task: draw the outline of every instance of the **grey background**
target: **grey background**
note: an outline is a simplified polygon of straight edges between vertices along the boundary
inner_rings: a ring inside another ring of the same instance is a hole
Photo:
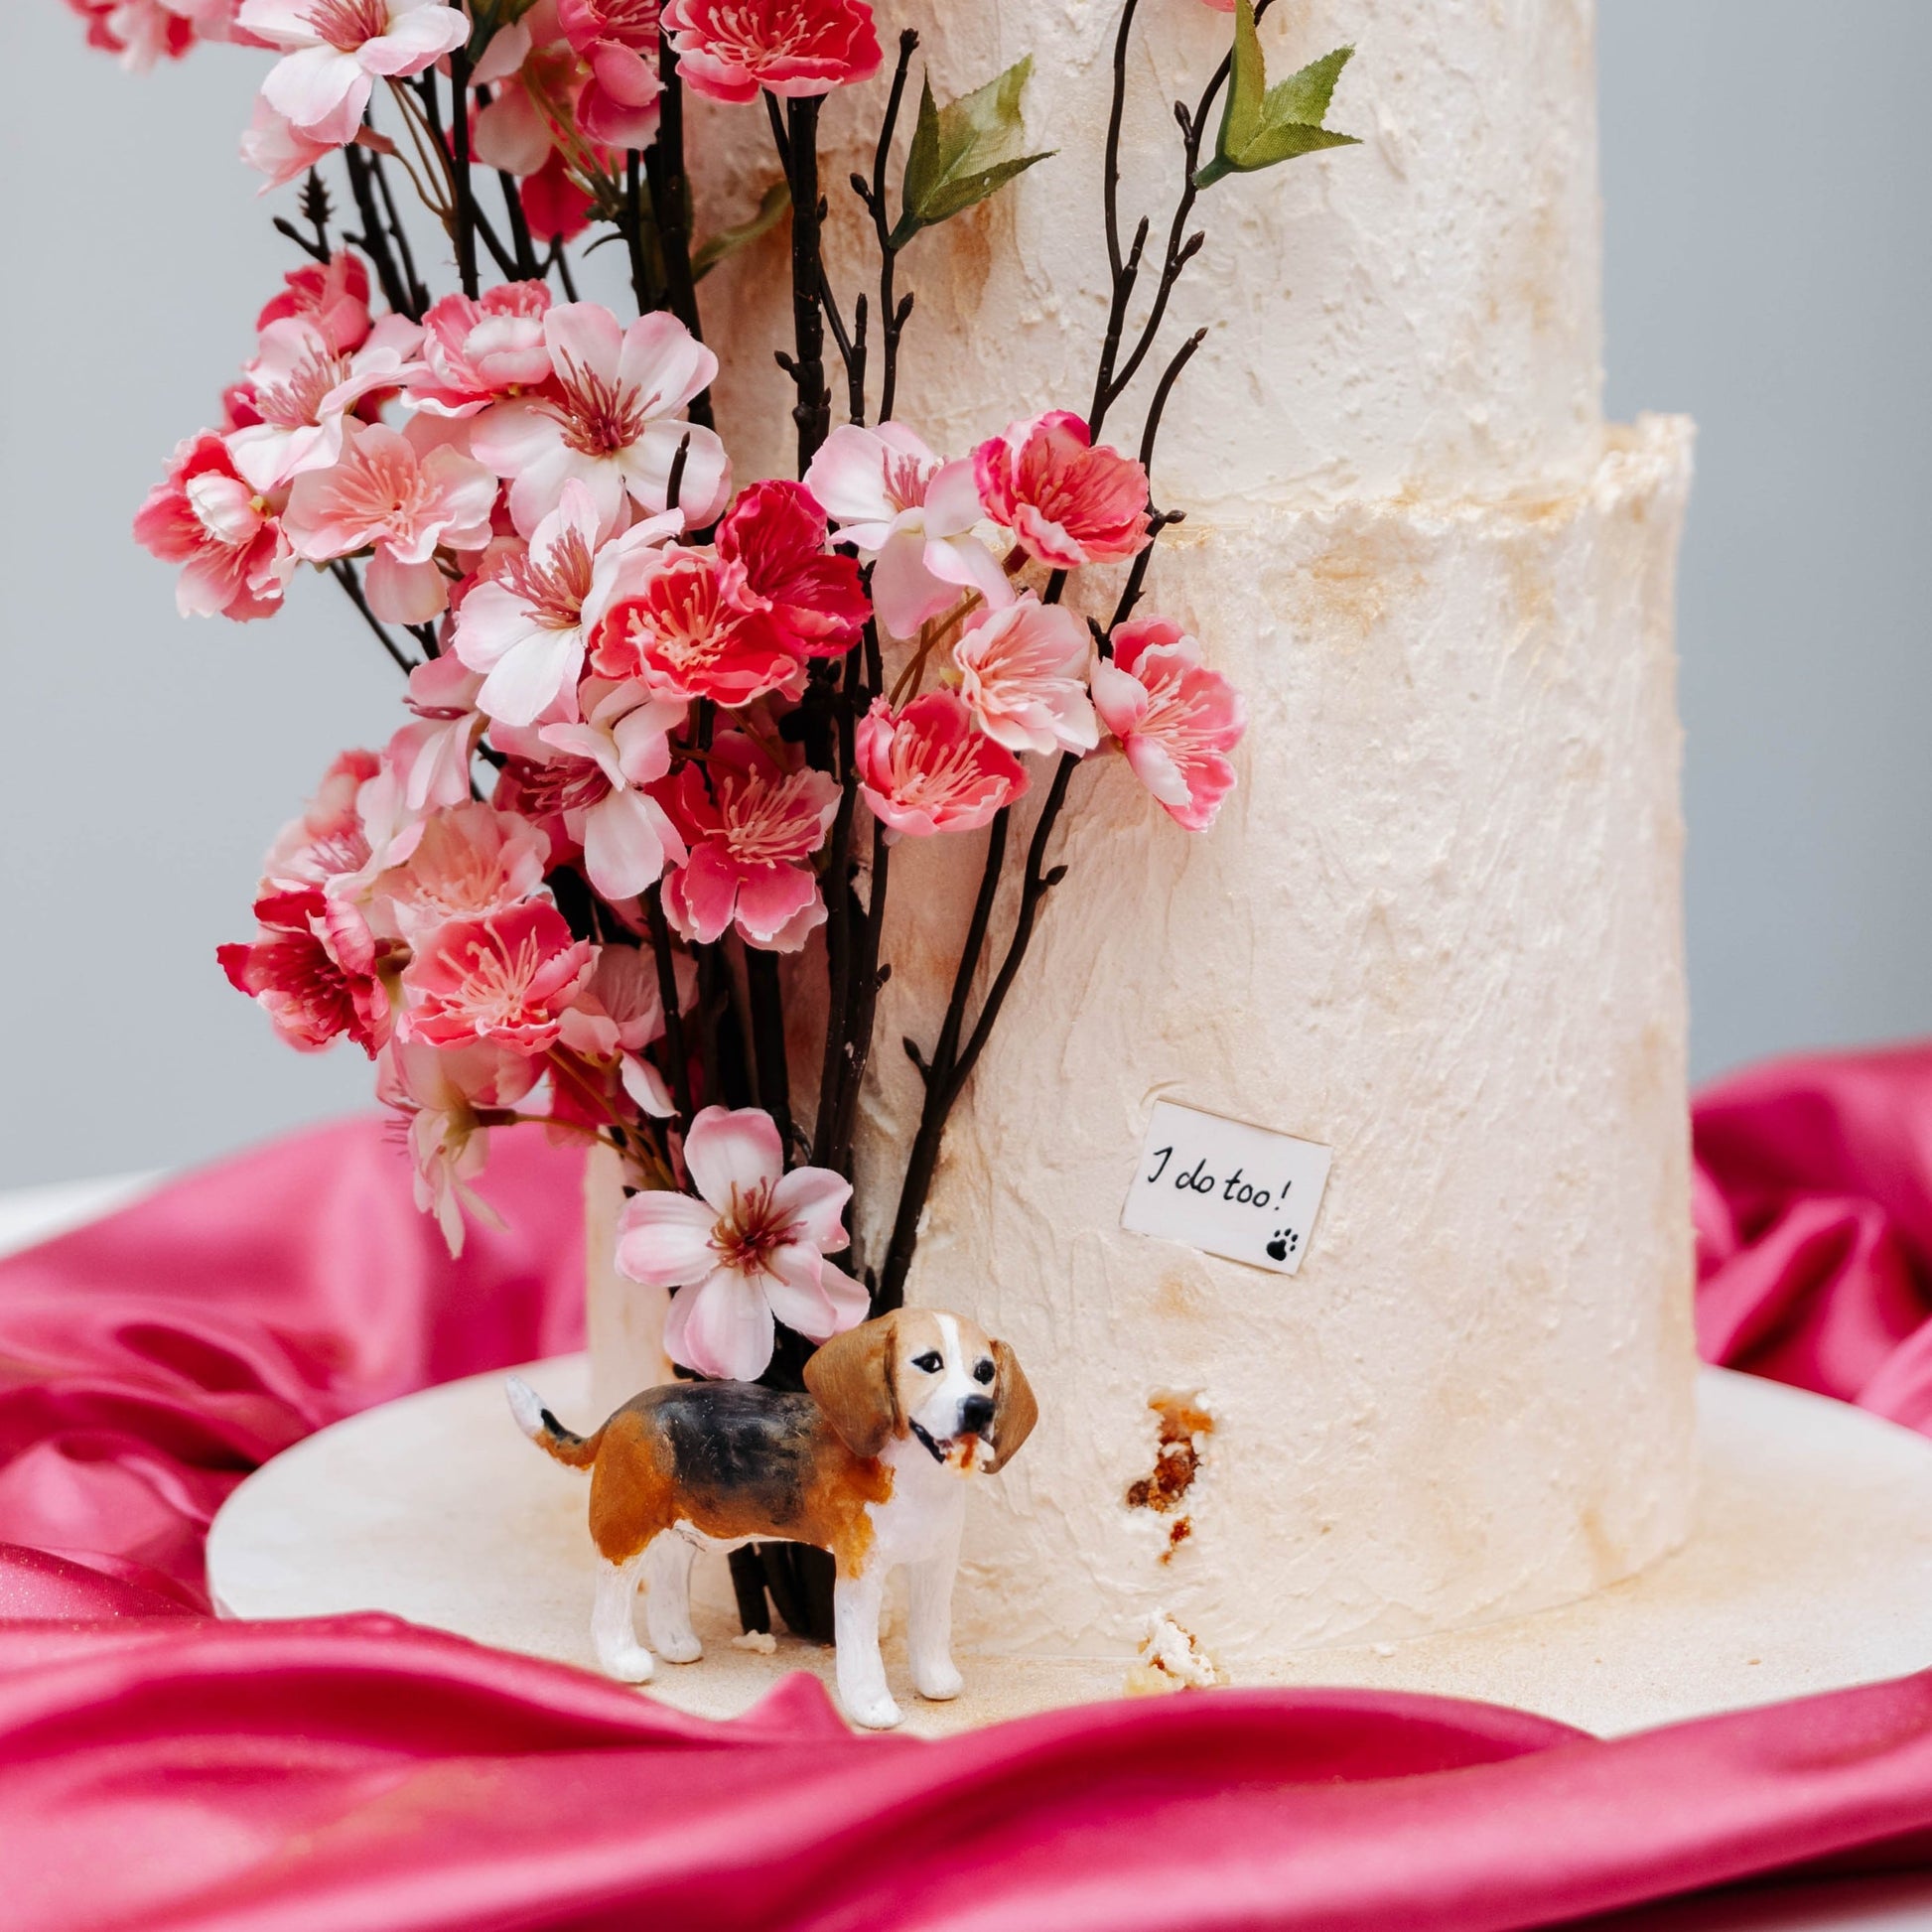
[[[126,523],[176,438],[203,423],[247,346],[245,322],[290,261],[233,151],[256,57],[214,49],[141,82],[82,50],[79,25],[57,0],[13,0],[8,35],[17,73],[4,131],[0,565],[4,604],[0,1008],[8,1017],[0,1185],[183,1164],[294,1124],[370,1104],[368,1064],[352,1051],[295,1056],[214,970],[212,947],[247,932],[246,898],[264,845],[338,749],[386,732],[396,677],[325,583],[305,580],[279,620],[249,626],[176,621],[169,571],[132,548]],[[1919,0],[1603,0],[1600,29],[1609,413],[1685,409],[1702,423],[1699,475],[1681,584],[1694,1063],[1701,1077],[1766,1052],[1931,1032],[1932,758],[1931,545],[1924,538],[1932,449],[1932,183],[1923,146],[1922,76],[1932,69],[1932,11]]]

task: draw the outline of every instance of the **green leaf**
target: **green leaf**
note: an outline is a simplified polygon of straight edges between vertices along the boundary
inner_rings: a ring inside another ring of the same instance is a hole
[[[744,222],[725,228],[701,242],[692,252],[693,280],[701,279],[728,256],[770,231],[783,217],[789,206],[787,183],[780,179],[765,189],[756,212]]]
[[[894,248],[904,246],[920,229],[934,225],[989,198],[1008,182],[1051,153],[1014,154],[1024,131],[1020,105],[1033,63],[1030,55],[985,85],[942,107],[935,102],[928,79],[923,80],[919,109],[902,181],[900,218],[891,237]]]
[[[1337,78],[1353,53],[1351,46],[1337,49],[1269,88],[1251,0],[1236,0],[1234,37],[1228,88],[1213,158],[1195,173],[1195,188],[1203,190],[1230,173],[1255,171],[1311,152],[1356,144],[1356,138],[1329,130],[1322,126]]]

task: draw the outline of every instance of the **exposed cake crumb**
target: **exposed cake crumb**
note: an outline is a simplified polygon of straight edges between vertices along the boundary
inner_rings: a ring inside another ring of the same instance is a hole
[[[1149,1406],[1159,1421],[1155,1466],[1150,1474],[1131,1483],[1124,1498],[1129,1508],[1144,1508],[1163,1515],[1176,1516],[1170,1529],[1168,1545],[1158,1560],[1171,1564],[1176,1549],[1192,1532],[1191,1518],[1178,1513],[1181,1501],[1197,1476],[1202,1456],[1201,1440],[1214,1430],[1213,1418],[1202,1405],[1200,1392],[1162,1392],[1150,1397]]]
[[[730,1640],[733,1647],[765,1655],[775,1653],[776,1641],[774,1634],[768,1630],[760,1631],[747,1631],[734,1635]]]
[[[1150,1474],[1131,1483],[1125,1496],[1129,1506],[1173,1514],[1196,1477],[1201,1457],[1200,1438],[1213,1433],[1213,1419],[1201,1405],[1199,1391],[1187,1393],[1158,1392],[1149,1399],[1149,1406],[1159,1421],[1156,1463]]]
[[[1164,1611],[1157,1611],[1150,1619],[1146,1638],[1134,1663],[1127,1670],[1124,1689],[1127,1696],[1163,1695],[1170,1692],[1210,1687],[1228,1682],[1227,1675],[1202,1648],[1197,1638]]]

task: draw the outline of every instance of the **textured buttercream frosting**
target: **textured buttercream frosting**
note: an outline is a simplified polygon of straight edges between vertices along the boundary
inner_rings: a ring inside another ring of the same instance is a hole
[[[1177,299],[1174,332],[1216,323],[1169,420],[1156,491],[1189,518],[1162,541],[1146,607],[1186,622],[1250,707],[1238,788],[1206,835],[1173,827],[1114,757],[1077,772],[1057,854],[1070,868],[947,1140],[908,1296],[966,1311],[1016,1346],[1041,1401],[1028,1450],[974,1501],[956,1611],[966,1649],[1130,1657],[1159,1612],[1231,1673],[1305,1646],[1399,1638],[1551,1605],[1628,1575],[1682,1539],[1690,1516],[1693,1352],[1672,574],[1689,471],[1688,426],[1663,419],[1607,432],[1600,423],[1591,10],[1576,0],[1313,0],[1263,26],[1275,75],[1346,38],[1359,43],[1329,120],[1366,144],[1215,187],[1197,212],[1210,238]],[[1061,152],[982,209],[916,242],[904,267],[919,296],[897,412],[950,454],[1028,410],[1085,406],[1107,286],[1096,213],[1113,7],[974,1],[918,23],[943,95],[1034,52],[1029,127]],[[1119,1228],[1151,1107],[1164,1098],[1332,1147],[1333,1169],[1300,1273],[1289,1279]],[[880,1258],[920,1094],[899,1035],[930,1043],[979,869],[981,838],[900,843],[884,951],[891,964],[859,1143],[861,1250]],[[1196,0],[1146,0],[1122,167],[1129,207],[1166,222],[1178,145],[1156,95],[1195,94],[1229,28]],[[756,343],[784,339],[782,257],[752,250],[713,283],[731,320],[720,418],[745,471],[784,470],[787,394]],[[769,173],[747,117],[708,123],[738,157],[717,219]],[[879,90],[833,103],[833,203]],[[821,964],[808,953],[793,980],[801,1048]],[[865,258],[854,222],[835,238],[841,288]],[[1109,433],[1139,435],[1133,397]]]

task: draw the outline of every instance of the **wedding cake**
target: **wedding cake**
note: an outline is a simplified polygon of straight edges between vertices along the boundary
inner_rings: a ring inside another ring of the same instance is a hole
[[[1290,1650],[1458,1627],[1574,1599],[1638,1571],[1687,1535],[1693,1475],[1691,1285],[1673,569],[1690,469],[1686,422],[1602,423],[1592,10],[1586,0],[1449,8],[1414,0],[1312,0],[1263,27],[1281,72],[1341,39],[1360,43],[1333,113],[1365,146],[1222,186],[1206,249],[1175,297],[1182,326],[1215,325],[1166,417],[1157,493],[1184,512],[1149,578],[1152,606],[1191,628],[1250,707],[1237,789],[1207,840],[1155,816],[1119,759],[1082,770],[1034,955],[949,1131],[907,1297],[960,1310],[1015,1345],[1040,1398],[1030,1453],[975,1496],[956,1610],[966,1651],[1125,1657],[1164,1613],[1233,1675]],[[1116,15],[1110,7],[1004,4],[914,11],[936,86],[960,88],[1032,52],[1028,132],[1056,155],[964,218],[922,239],[897,414],[946,451],[998,431],[982,403],[1082,408],[1110,285],[1095,221],[1072,218],[1098,191]],[[1332,1151],[1326,1190],[1288,1275],[1120,1225],[1161,1101]],[[886,988],[859,1145],[861,1255],[884,1250],[897,1171],[919,1114],[919,1076],[896,1042],[932,1035],[979,868],[976,841],[905,841],[897,849]],[[1226,48],[1227,19],[1189,0],[1152,0],[1121,147],[1124,206],[1167,216],[1177,157],[1162,100],[1191,97]],[[786,472],[784,379],[761,353],[726,354],[718,420],[744,464]],[[781,336],[785,288],[752,256],[720,272],[736,343]],[[593,1340],[607,1393],[632,1371],[593,1294]],[[830,182],[860,162],[857,115],[828,119]],[[741,120],[719,130],[745,145],[739,199],[768,163]]]

